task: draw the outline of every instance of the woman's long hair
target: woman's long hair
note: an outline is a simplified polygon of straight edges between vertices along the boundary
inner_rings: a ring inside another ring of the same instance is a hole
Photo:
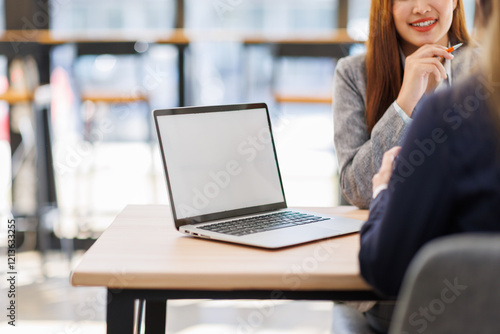
[[[370,133],[375,125],[380,119],[388,108],[396,99],[401,89],[403,76],[403,68],[400,60],[398,36],[392,14],[392,0],[372,0],[371,5],[369,33],[367,44],[366,66],[367,74],[367,89],[365,111],[365,117],[368,129]],[[469,41],[469,35],[466,28],[465,17],[462,0],[457,0],[457,5],[454,11],[452,24],[449,33],[449,39],[454,43],[462,43],[467,44]]]
[[[500,53],[500,3],[496,0],[492,0],[487,3],[487,10],[491,9],[491,12],[485,14],[489,14],[487,18],[488,21],[485,48],[485,59],[484,72],[490,86],[489,89],[492,93],[492,98],[490,101],[490,105],[498,121],[500,122],[500,67],[498,63],[498,56]]]

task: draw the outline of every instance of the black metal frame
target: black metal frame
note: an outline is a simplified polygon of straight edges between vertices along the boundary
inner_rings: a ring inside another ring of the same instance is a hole
[[[249,299],[272,300],[295,300],[328,301],[383,300],[382,296],[373,291],[349,290],[310,291],[288,290],[234,290],[226,291],[204,290],[170,290],[138,289],[108,289],[107,312],[106,318],[107,324],[107,334],[133,334],[134,327],[141,318],[139,311],[139,318],[134,321],[135,307],[135,301],[140,299],[140,305],[144,301],[146,306],[145,319],[145,334],[166,334],[166,305],[168,300],[177,299]]]
[[[321,57],[338,59],[349,55],[350,47],[357,43],[338,43],[334,44],[330,43],[277,43],[272,45],[275,57]]]

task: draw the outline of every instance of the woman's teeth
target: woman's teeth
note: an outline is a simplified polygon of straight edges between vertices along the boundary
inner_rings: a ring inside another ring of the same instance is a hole
[[[430,21],[428,21],[416,23],[409,24],[416,27],[426,27],[431,25],[435,23],[438,20],[428,20]]]

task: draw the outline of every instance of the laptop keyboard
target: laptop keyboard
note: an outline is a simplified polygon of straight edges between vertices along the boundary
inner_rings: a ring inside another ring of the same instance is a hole
[[[302,225],[330,219],[322,217],[296,212],[286,211],[282,212],[259,216],[211,224],[198,227],[200,229],[238,236],[241,236],[256,233],[279,229],[298,225]]]

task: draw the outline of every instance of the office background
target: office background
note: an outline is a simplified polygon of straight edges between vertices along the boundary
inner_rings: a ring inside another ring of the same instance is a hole
[[[6,222],[13,213],[17,220],[20,273],[19,292],[19,333],[42,327],[41,333],[92,332],[104,329],[104,293],[100,290],[70,288],[67,279],[69,271],[81,254],[112,221],[115,215],[127,204],[167,204],[167,192],[151,122],[151,109],[181,106],[252,102],[267,102],[270,108],[287,201],[290,206],[334,206],[340,203],[335,152],[333,144],[333,117],[330,103],[332,79],[337,57],[363,52],[368,26],[369,1],[363,0],[76,0],[48,0],[36,1],[0,0],[0,32],[3,36],[0,63],[0,245],[3,259],[6,248]],[[170,315],[169,333],[234,333],[241,326],[250,333],[328,333],[332,303],[180,301],[169,306]],[[346,29],[350,41],[327,42],[338,29]],[[474,0],[464,0],[469,28],[473,24]],[[40,174],[37,158],[49,154],[47,168]],[[50,134],[45,146],[39,146],[39,131]],[[35,118],[44,109],[51,126]],[[40,175],[48,175],[49,180],[40,182]],[[191,319],[185,319],[184,314],[195,314]],[[40,203],[40,191],[46,199]]]

